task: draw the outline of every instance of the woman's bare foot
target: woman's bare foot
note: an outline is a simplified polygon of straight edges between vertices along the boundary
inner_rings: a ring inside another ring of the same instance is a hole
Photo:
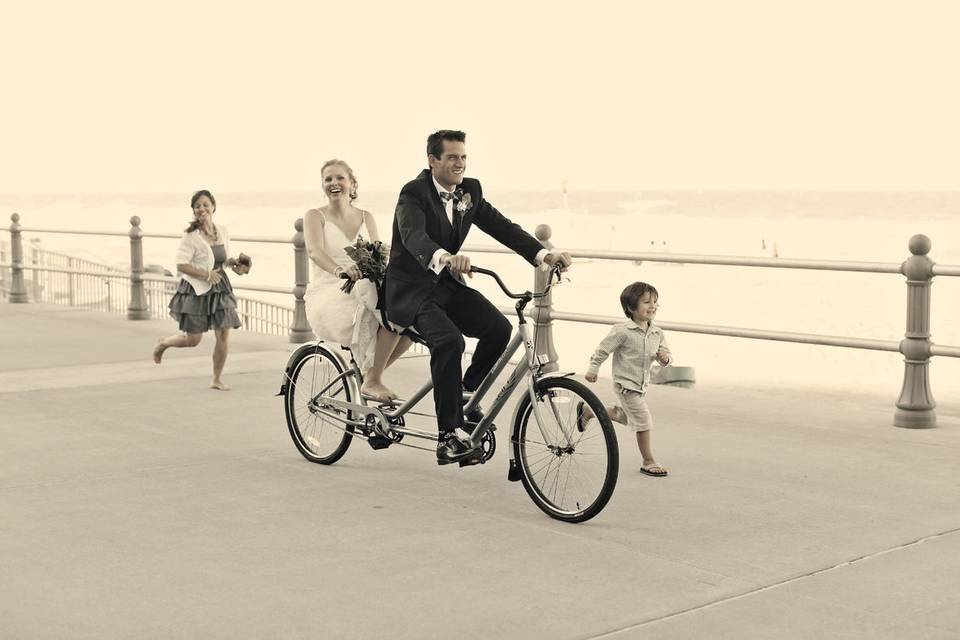
[[[163,343],[164,339],[160,338],[157,342],[153,351],[153,359],[156,364],[161,364],[163,354],[167,347]]]
[[[381,382],[377,381],[365,380],[361,387],[361,393],[380,402],[391,402],[399,397],[393,392]]]
[[[640,471],[646,475],[656,477],[664,477],[668,475],[668,470],[654,461],[645,461],[641,467]]]
[[[215,380],[211,383],[210,388],[211,388],[223,391],[230,391],[231,387],[219,380]]]

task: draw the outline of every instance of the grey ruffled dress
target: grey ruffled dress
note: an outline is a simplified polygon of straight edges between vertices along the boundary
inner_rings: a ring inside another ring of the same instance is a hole
[[[197,295],[192,286],[182,278],[169,304],[170,316],[178,322],[180,330],[189,333],[202,333],[211,329],[238,328],[242,326],[237,310],[237,302],[230,282],[222,267],[227,257],[223,244],[211,245],[215,260],[214,269],[220,271],[221,279],[219,283],[212,285],[211,289],[202,295]]]

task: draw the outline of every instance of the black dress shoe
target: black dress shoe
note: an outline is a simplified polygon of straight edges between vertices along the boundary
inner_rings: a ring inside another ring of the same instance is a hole
[[[443,465],[461,461],[469,458],[476,450],[453,433],[445,435],[441,435],[441,438],[438,442],[437,453],[437,464]]]

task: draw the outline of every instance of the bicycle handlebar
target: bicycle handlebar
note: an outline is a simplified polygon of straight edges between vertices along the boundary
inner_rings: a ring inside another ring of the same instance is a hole
[[[475,266],[471,267],[470,272],[487,275],[495,279],[497,283],[506,296],[512,299],[526,299],[530,300],[540,298],[544,296],[550,291],[555,276],[559,282],[561,267],[558,265],[550,268],[550,276],[544,290],[539,293],[535,293],[527,291],[521,294],[517,294],[510,291],[497,273],[491,270]]]

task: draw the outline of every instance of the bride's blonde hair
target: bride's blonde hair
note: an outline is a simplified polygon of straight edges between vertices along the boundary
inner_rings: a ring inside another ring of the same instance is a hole
[[[324,163],[321,169],[321,176],[328,167],[335,165],[341,165],[347,172],[352,186],[349,195],[351,201],[355,200],[358,196],[358,183],[352,169],[345,161],[334,158]]]

